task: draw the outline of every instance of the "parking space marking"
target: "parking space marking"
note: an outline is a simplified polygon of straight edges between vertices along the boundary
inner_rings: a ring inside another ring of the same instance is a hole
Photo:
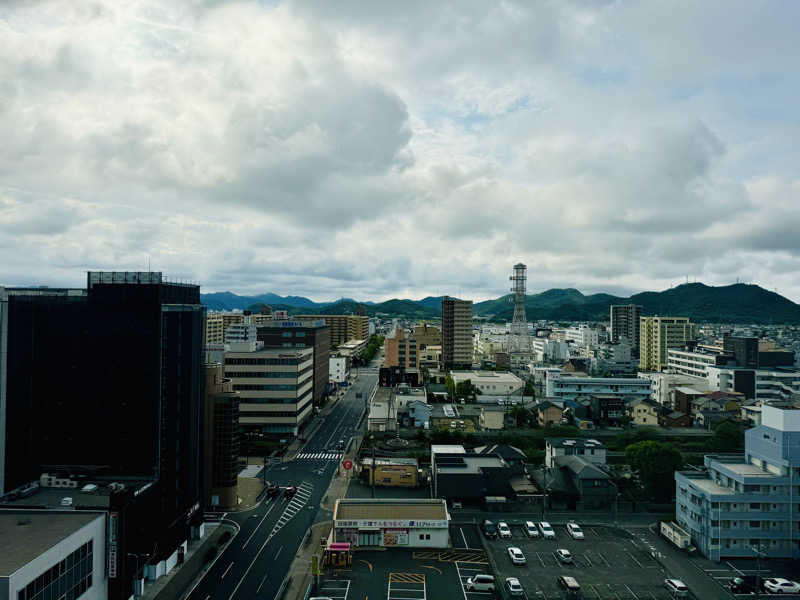
[[[329,579],[323,584],[320,589],[325,595],[327,597],[333,598],[337,600],[347,600],[349,593],[350,583],[350,579]]]
[[[600,559],[604,562],[607,567],[611,567],[610,563],[608,561],[602,554],[598,552],[597,554]]]
[[[641,568],[645,567],[642,564],[633,554],[626,550],[625,553]]]
[[[393,572],[389,574],[387,594],[387,600],[426,600],[425,579],[425,574],[404,572]]]
[[[559,560],[555,552],[552,552],[552,556],[553,556],[555,561],[560,568],[564,568],[564,565],[561,560]]]
[[[459,562],[481,564],[489,564],[484,551],[474,549],[467,551],[424,551],[417,551],[412,553],[413,559],[428,560],[436,560],[440,562]]]
[[[546,566],[539,552],[537,552],[535,553],[540,563],[541,563],[542,567],[546,567]]]
[[[635,600],[639,600],[639,598],[628,585],[625,585],[626,588],[631,594]]]
[[[485,600],[494,596],[494,594],[490,592],[476,591],[468,591],[465,585],[469,575],[461,573],[463,572],[482,572],[482,571],[472,566],[465,567],[461,567],[460,561],[455,561],[454,563],[456,567],[458,576],[462,591],[465,600]]]

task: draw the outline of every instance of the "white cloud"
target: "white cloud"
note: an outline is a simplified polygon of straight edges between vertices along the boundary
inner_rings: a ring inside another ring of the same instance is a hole
[[[82,284],[85,268],[152,268],[202,282],[204,289],[303,294],[319,300],[340,297],[381,298],[449,293],[482,298],[503,294],[512,263],[527,262],[531,289],[559,286],[590,290],[661,289],[688,276],[714,284],[751,280],[800,300],[799,208],[797,71],[800,48],[794,28],[800,9],[792,4],[711,2],[676,8],[673,2],[437,3],[143,1],[77,0],[70,2],[10,2],[0,12],[0,283]]]

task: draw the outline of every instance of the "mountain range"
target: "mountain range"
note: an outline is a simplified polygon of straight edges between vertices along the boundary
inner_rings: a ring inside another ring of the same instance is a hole
[[[602,293],[586,295],[573,288],[561,289],[557,288],[526,296],[526,314],[529,321],[543,319],[559,321],[603,321],[609,319],[609,307],[613,304],[640,304],[644,315],[686,316],[697,322],[750,323],[764,324],[777,323],[800,324],[800,305],[776,293],[752,284],[735,284],[727,286],[710,286],[700,283],[688,283],[659,292],[642,292],[626,298]],[[319,314],[340,314],[355,313],[360,305],[368,316],[378,315],[422,319],[441,319],[441,297],[427,297],[420,300],[394,299],[383,302],[360,302],[347,298],[319,303],[297,296],[281,296],[271,293],[254,296],[239,296],[230,292],[201,294],[201,301],[211,310],[257,309],[262,304],[294,314],[313,312]],[[473,314],[497,322],[510,321],[513,315],[512,294],[500,298],[474,303]]]

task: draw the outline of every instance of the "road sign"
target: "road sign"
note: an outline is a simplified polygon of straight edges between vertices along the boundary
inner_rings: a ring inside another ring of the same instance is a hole
[[[345,470],[349,470],[352,468],[353,464],[351,460],[344,460],[342,463],[342,465]]]

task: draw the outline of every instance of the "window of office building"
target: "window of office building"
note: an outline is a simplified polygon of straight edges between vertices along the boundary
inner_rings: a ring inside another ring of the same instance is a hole
[[[93,541],[90,540],[29,583],[17,595],[17,600],[48,600],[53,599],[62,600],[78,600],[92,585],[93,549]]]

